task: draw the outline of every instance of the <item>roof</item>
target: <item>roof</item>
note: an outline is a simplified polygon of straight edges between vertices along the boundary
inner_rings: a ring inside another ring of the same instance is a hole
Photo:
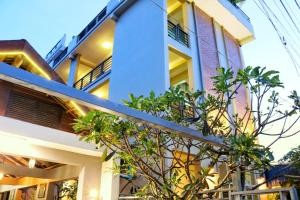
[[[99,98],[91,94],[76,89],[60,83],[55,81],[49,81],[44,78],[31,73],[8,65],[4,63],[0,63],[0,79],[20,85],[38,91],[42,92],[55,97],[69,101],[71,101],[88,108],[101,111],[112,114],[131,120],[138,122],[143,122],[155,127],[160,128],[164,130],[173,132],[189,138],[195,139],[200,141],[206,143],[217,146],[225,146],[223,139],[215,136],[205,136],[198,131],[191,128],[182,126],[170,121],[165,120],[137,110],[132,109],[124,105],[119,104],[111,101]]]
[[[22,54],[30,60],[34,62],[40,69],[40,71],[46,72],[45,73],[46,78],[48,74],[49,78],[49,79],[54,80],[59,82],[63,82],[62,80],[43,58],[30,44],[27,40],[23,39],[19,39],[21,40],[0,40],[0,54]]]

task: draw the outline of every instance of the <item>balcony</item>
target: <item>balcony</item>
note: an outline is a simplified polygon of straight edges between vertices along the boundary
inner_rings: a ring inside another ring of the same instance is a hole
[[[180,26],[176,25],[170,21],[168,21],[168,36],[172,38],[185,46],[189,48],[190,46],[189,35],[185,32],[184,32]]]
[[[88,73],[76,82],[73,86],[75,88],[81,90],[85,88],[85,87],[89,85],[100,77],[105,74],[111,70],[112,62],[112,57],[110,57],[101,63],[95,68]]]
[[[67,47],[56,57],[58,58],[55,58],[53,62],[53,66],[54,66],[66,55],[68,51],[68,47]]]
[[[89,24],[82,30],[84,31],[81,31],[77,38],[79,43],[79,41],[80,41],[93,29],[106,15],[107,8],[105,7]]]

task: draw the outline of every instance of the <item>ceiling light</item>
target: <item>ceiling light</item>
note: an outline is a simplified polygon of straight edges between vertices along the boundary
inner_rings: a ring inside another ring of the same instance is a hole
[[[34,168],[36,163],[36,160],[32,159],[30,159],[28,165],[29,168]]]
[[[90,197],[95,198],[97,198],[98,194],[97,190],[93,189],[90,191]]]
[[[1,181],[4,177],[4,174],[2,173],[0,173],[0,179]]]
[[[102,47],[106,49],[111,49],[112,47],[112,43],[107,41],[102,43]]]

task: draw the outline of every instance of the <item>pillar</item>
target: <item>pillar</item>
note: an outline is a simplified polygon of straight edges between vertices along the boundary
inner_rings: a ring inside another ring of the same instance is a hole
[[[77,53],[74,57],[70,58],[71,62],[70,67],[69,74],[67,82],[67,85],[73,87],[73,85],[75,82],[76,78],[79,65],[80,61],[80,55],[78,54]]]
[[[120,180],[120,176],[118,175],[113,174],[113,165],[114,159],[110,159],[109,161],[105,162],[102,163],[101,183],[100,195],[100,199],[103,200],[118,200],[119,196],[119,190]]]
[[[191,3],[185,2],[183,5],[183,14],[184,24],[187,28],[184,30],[188,32],[190,40],[191,57],[192,57],[191,61],[189,64],[189,79],[191,83],[193,84],[189,83],[192,88],[194,91],[198,90],[202,90],[202,78],[199,54],[198,51],[197,39],[196,35],[196,31],[193,8]]]
[[[78,183],[77,200],[102,200],[100,197],[100,190],[101,170],[101,165],[98,163],[89,163],[82,167],[82,168],[78,178]]]

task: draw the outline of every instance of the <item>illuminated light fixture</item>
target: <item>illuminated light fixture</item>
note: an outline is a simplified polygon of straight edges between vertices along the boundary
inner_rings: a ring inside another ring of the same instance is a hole
[[[51,77],[39,66],[24,52],[18,51],[14,52],[0,52],[0,55],[18,55],[20,54],[24,56],[33,66],[34,67],[46,78],[49,80],[51,80]]]
[[[1,181],[4,177],[4,175],[1,171],[0,175],[0,179]]]
[[[102,43],[102,47],[106,49],[111,49],[112,48],[112,44],[113,43],[106,41]]]
[[[81,114],[79,115],[85,116],[86,115],[86,111],[85,113],[80,106],[76,103],[74,101],[70,101],[70,102],[75,109]]]
[[[34,159],[30,159],[28,165],[29,168],[34,168],[36,163],[36,160]]]
[[[88,195],[92,198],[97,198],[98,197],[98,193],[97,190],[93,189],[89,192],[91,193]]]
[[[105,92],[101,91],[96,91],[98,92],[91,93],[98,97],[103,98],[107,97],[106,96]]]

